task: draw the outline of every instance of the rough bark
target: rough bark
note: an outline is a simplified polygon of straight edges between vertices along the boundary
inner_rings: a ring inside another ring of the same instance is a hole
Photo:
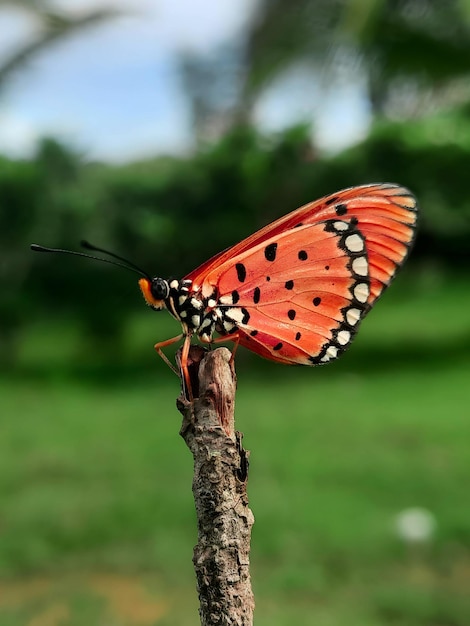
[[[200,603],[200,617],[202,626],[251,626],[253,622],[254,599],[251,588],[249,561],[251,529],[254,522],[253,514],[248,506],[247,488],[248,452],[242,448],[242,434],[234,430],[234,405],[236,382],[229,351],[224,347],[208,353],[195,345],[190,351],[190,370],[194,399],[190,403],[183,393],[176,403],[183,416],[181,435],[193,454],[194,462],[193,493],[196,507],[198,530],[198,542],[194,549],[193,561],[197,579],[197,586]]]

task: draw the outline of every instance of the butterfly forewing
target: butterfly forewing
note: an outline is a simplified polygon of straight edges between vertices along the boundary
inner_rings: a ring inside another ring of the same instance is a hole
[[[350,343],[361,320],[392,279],[407,254],[414,235],[416,219],[416,200],[405,188],[390,184],[378,184],[347,189],[304,206],[272,223],[231,248],[217,255],[187,276],[205,296],[216,292],[219,306],[229,326],[233,323],[239,333],[240,343],[267,358],[288,363],[322,364],[337,357]]]

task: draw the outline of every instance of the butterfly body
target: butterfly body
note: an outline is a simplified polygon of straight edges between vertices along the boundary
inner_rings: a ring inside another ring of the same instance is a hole
[[[283,363],[313,365],[324,364],[340,356],[351,343],[364,316],[391,281],[406,257],[414,237],[417,214],[416,200],[408,190],[395,184],[375,184],[347,189],[304,206],[272,223],[234,246],[214,256],[180,281],[142,278],[139,282],[146,302],[155,309],[166,308],[182,324],[186,355],[192,335],[207,343],[229,338],[266,358]],[[156,345],[157,350],[171,343],[173,339]],[[213,339],[216,331],[221,337]]]

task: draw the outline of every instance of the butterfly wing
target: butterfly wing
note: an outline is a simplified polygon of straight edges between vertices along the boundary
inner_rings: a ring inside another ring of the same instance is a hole
[[[376,184],[347,189],[306,205],[274,222],[232,247],[215,256],[186,277],[193,281],[193,288],[202,290],[203,295],[215,294],[222,316],[220,327],[222,333],[238,331],[241,344],[267,358],[287,363],[320,364],[337,357],[348,347],[361,321],[372,305],[390,283],[406,256],[414,236],[417,212],[416,200],[406,188],[391,184]]]

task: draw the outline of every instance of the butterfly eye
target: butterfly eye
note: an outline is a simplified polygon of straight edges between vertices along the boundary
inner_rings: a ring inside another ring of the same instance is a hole
[[[161,278],[153,278],[151,284],[151,288],[150,288],[152,296],[157,300],[163,300],[167,298],[169,294],[169,286],[167,281]]]

